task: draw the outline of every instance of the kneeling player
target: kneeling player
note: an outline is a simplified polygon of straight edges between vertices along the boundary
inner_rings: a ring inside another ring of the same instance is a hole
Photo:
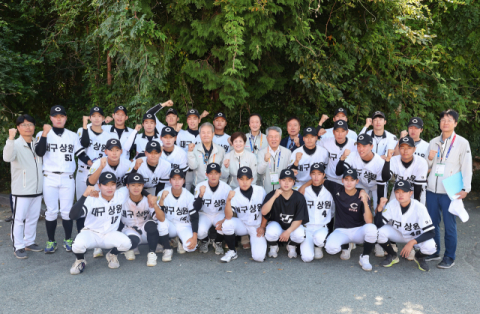
[[[198,212],[194,209],[194,197],[189,191],[182,187],[185,182],[185,172],[179,169],[173,169],[170,174],[170,182],[171,186],[167,187],[162,191],[158,193],[160,208],[164,211],[168,228],[168,234],[170,238],[174,238],[178,236],[181,243],[178,243],[177,252],[181,254],[195,251],[197,244],[197,237],[199,216]],[[170,250],[170,244],[166,240],[163,244],[165,250]],[[164,236],[161,232],[160,236]]]
[[[390,241],[401,243],[406,243],[400,255],[407,258],[414,247],[419,249],[415,254],[415,260],[420,270],[425,271],[429,271],[429,267],[424,258],[436,252],[436,245],[434,239],[435,233],[435,229],[426,207],[421,203],[414,199],[410,199],[413,193],[412,188],[409,182],[405,180],[400,180],[395,183],[394,189],[395,199],[387,203],[387,198],[382,198],[376,212],[375,221],[378,228],[378,242],[388,254],[384,261],[380,265],[385,267],[389,267],[399,262],[399,258],[390,244]]]
[[[226,202],[225,211],[225,220],[222,225],[222,230],[229,250],[221,260],[223,262],[228,262],[238,257],[235,247],[235,236],[241,236],[250,235],[252,259],[258,262],[263,262],[266,254],[267,244],[265,237],[264,238],[265,229],[261,227],[262,216],[261,213],[261,208],[265,195],[265,191],[262,186],[252,185],[253,179],[252,170],[248,167],[240,167],[237,172],[237,179],[239,186],[234,191],[230,191]],[[237,214],[237,217],[233,217],[234,210]]]
[[[268,221],[265,234],[266,239],[270,245],[269,257],[277,258],[279,249],[278,246],[278,241],[286,242],[289,241],[287,245],[288,258],[297,258],[297,246],[303,243],[305,239],[305,230],[302,224],[305,224],[309,222],[308,212],[305,197],[299,192],[292,189],[295,183],[295,176],[292,169],[283,169],[280,174],[280,188],[267,194],[262,207],[262,214],[265,219],[261,222],[264,224]]]
[[[315,162],[310,169],[310,173],[312,185],[306,188],[304,194],[308,209],[309,221],[305,226],[306,236],[305,240],[300,246],[300,248],[303,262],[311,262],[314,258],[319,259],[323,258],[323,253],[322,249],[324,246],[326,238],[328,234],[328,229],[327,224],[331,221],[334,204],[333,198],[331,194],[327,189],[323,187],[325,176],[325,169],[323,165]]]

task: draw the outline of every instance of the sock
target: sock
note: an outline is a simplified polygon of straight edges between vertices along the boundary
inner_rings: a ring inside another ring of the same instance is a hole
[[[160,238],[156,223],[152,221],[149,221],[144,225],[144,229],[147,233],[147,240],[149,248],[149,252],[155,252],[158,241],[159,243],[159,238]]]
[[[379,242],[379,244],[388,254],[392,256],[396,256],[397,255],[394,250],[393,247],[392,247],[390,242],[388,242],[381,244]]]
[[[117,248],[115,246],[112,250],[111,248],[110,254],[117,255],[119,254],[119,252]]]
[[[159,242],[164,248],[165,249],[171,249],[171,246],[169,240],[169,236],[167,235],[163,235],[165,236],[159,236],[158,244]]]
[[[224,240],[224,236],[223,234],[219,234],[218,231],[216,235],[215,242],[219,243],[217,242],[223,242]]]
[[[268,247],[277,246],[278,246],[278,241],[267,241],[267,243]]]
[[[131,241],[132,245],[130,249],[131,250],[133,250],[138,247],[139,243],[140,243],[140,239],[137,236],[133,235],[129,235],[128,237]]]
[[[65,239],[67,239],[67,240],[72,238],[73,221],[71,220],[66,220],[62,219],[62,224],[64,229],[65,235]]]
[[[84,259],[84,253],[75,253],[75,255],[78,261],[79,260]]]
[[[370,255],[370,254],[373,249],[375,245],[375,243],[364,242],[363,254],[361,255]]]
[[[206,243],[204,242],[209,242],[209,238],[207,235],[207,237],[203,239],[200,239],[199,238],[200,242]]]
[[[78,233],[80,233],[80,232],[84,227],[85,217],[81,218],[80,218],[76,220],[77,230]]]
[[[55,240],[55,232],[57,225],[57,220],[51,221],[46,220],[45,222],[47,233],[48,241],[54,242]]]
[[[349,248],[349,243],[341,245],[341,249],[344,250],[348,250]]]
[[[224,235],[224,238],[226,242],[229,249],[230,250],[232,250],[236,252],[235,242],[235,235]]]

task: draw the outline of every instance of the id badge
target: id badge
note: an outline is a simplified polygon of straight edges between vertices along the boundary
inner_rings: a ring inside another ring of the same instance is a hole
[[[279,175],[275,173],[270,173],[271,184],[274,185],[278,185],[279,183]]]
[[[445,170],[445,164],[441,163],[439,164],[437,164],[436,167],[435,172],[435,176],[439,177],[443,177]]]

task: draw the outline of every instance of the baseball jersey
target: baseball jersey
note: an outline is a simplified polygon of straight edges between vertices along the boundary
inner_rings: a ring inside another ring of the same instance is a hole
[[[197,198],[200,192],[200,186],[206,186],[205,192],[202,199],[202,206],[201,211],[205,213],[210,215],[214,215],[219,212],[223,212],[225,207],[226,201],[228,195],[231,190],[231,187],[223,181],[219,181],[219,185],[213,193],[207,181],[203,181],[195,186],[195,190],[194,197]]]
[[[236,195],[232,198],[231,203],[232,211],[237,213],[237,217],[247,226],[260,226],[262,219],[261,209],[266,193],[262,186],[252,185],[253,191],[252,195],[250,200],[242,194],[239,186],[234,190]]]
[[[312,186],[308,186],[305,190],[305,197],[308,210],[309,221],[306,225],[316,225],[325,226],[331,221],[332,217],[332,212],[334,208],[334,201],[332,196],[330,192],[324,187],[323,187],[318,195],[313,191]]]
[[[160,158],[154,172],[150,169],[147,163],[147,157],[140,157],[143,161],[136,173],[142,174],[145,179],[145,183],[144,188],[152,188],[156,187],[160,183],[165,183],[163,184],[169,183],[169,178],[171,171],[171,164],[167,161]],[[127,173],[129,173],[134,169],[136,161],[133,161],[130,165],[129,170],[128,168]]]
[[[388,203],[382,212],[382,218],[384,223],[390,225],[401,233],[405,239],[410,240],[415,238],[424,233],[434,229],[434,227],[430,216],[425,206],[416,200],[412,199],[408,209],[403,215],[400,204],[396,199],[388,202]]]
[[[283,195],[278,196],[275,200],[273,204],[269,213],[263,216],[269,221],[274,221],[279,223],[283,230],[289,229],[294,221],[298,221],[300,220],[303,225],[309,222],[308,211],[306,201],[304,196],[300,192],[293,190],[292,195],[286,200]],[[272,191],[267,194],[265,198],[262,206],[270,200],[274,195],[276,191]]]
[[[410,184],[422,185],[426,185],[427,181],[428,169],[428,165],[427,161],[423,158],[419,156],[414,155],[413,160],[409,167],[406,169],[401,160],[401,156],[397,155],[392,157],[390,161],[390,171],[393,176],[395,176],[395,182],[401,180],[406,180],[410,182]]]
[[[149,206],[147,197],[144,196],[138,204],[132,201],[129,196],[123,205],[122,212],[121,221],[126,227],[135,228],[135,227],[140,228],[149,220],[150,220],[155,213],[154,209]]]
[[[99,134],[97,134],[91,130],[91,127],[88,127],[87,129],[90,142],[89,146],[85,150],[88,157],[94,162],[98,159],[102,158],[106,154],[104,152],[106,143],[108,140],[113,138],[118,140],[118,136],[116,132],[110,132],[104,131]],[[83,128],[79,128],[77,133],[80,140],[83,134]],[[84,164],[83,162],[79,160],[79,164]]]
[[[188,153],[188,148],[189,144],[193,143],[196,144],[201,143],[201,140],[199,135],[196,136],[192,134],[186,130],[180,130],[177,135],[176,142],[176,144],[180,147],[187,153]]]
[[[179,169],[185,172],[189,170],[187,153],[182,149],[176,145],[174,145],[174,149],[169,153],[164,150],[161,155],[161,159],[163,159],[171,163],[172,170],[173,169]]]
[[[156,141],[162,146],[163,144],[158,134],[156,132],[153,136],[151,140],[149,140],[145,133],[141,133],[143,134],[137,134],[136,138],[135,139],[134,144],[136,152],[136,159],[141,153],[140,157],[144,156],[145,149],[147,144],[151,141]]]
[[[225,149],[225,153],[227,153],[229,152],[231,148],[229,142],[228,143],[228,138],[231,136],[225,133],[222,135],[217,135],[215,134],[213,138],[213,142],[218,145],[224,148]]]
[[[394,150],[397,144],[397,137],[391,133],[385,130],[382,136],[378,137],[374,135],[373,130],[366,131],[365,126],[360,133],[361,134],[366,133],[370,135],[372,137],[373,143],[372,151],[377,154],[381,156],[385,155],[386,157],[387,151],[388,149]]]
[[[171,189],[171,187],[167,187],[158,193],[158,200],[164,191],[168,191],[169,193],[164,201],[164,206],[160,208],[164,211],[166,219],[174,223],[179,223],[190,224],[190,216],[196,213],[193,205],[194,201],[193,195],[187,190],[183,188],[180,196],[178,199],[173,196]]]
[[[359,182],[356,187],[364,188],[368,191],[377,190],[377,184],[384,184],[382,181],[382,170],[385,162],[378,154],[374,153],[374,157],[370,161],[366,162],[362,160],[357,151],[351,152],[349,156],[345,159],[345,166],[356,170],[358,175]]]
[[[83,207],[85,217],[85,228],[101,234],[106,234],[118,230],[120,219],[122,213],[123,205],[129,196],[129,190],[125,187],[116,190],[113,198],[109,201],[105,200],[100,193],[99,198],[91,197],[87,197]]]
[[[423,158],[428,158],[429,153],[428,148],[429,150],[429,143],[421,139],[419,141],[415,142],[415,144],[416,150],[414,154]]]
[[[123,179],[128,170],[131,163],[130,160],[126,159],[122,157],[119,159],[119,163],[115,169],[111,166],[109,165],[108,160],[108,156],[107,158],[107,162],[105,167],[102,171],[102,173],[105,172],[110,172],[114,173],[117,179],[117,188],[119,188],[123,186]],[[100,167],[101,163],[101,159],[97,159],[93,164],[89,170],[89,175],[87,176],[90,176]],[[95,186],[96,190],[99,190],[98,185],[96,182]]]
[[[317,146],[321,142],[329,138],[334,138],[333,128],[331,128],[324,130],[327,132],[319,138],[317,142]],[[354,131],[349,129],[347,134],[347,138],[351,141],[349,142],[355,143],[357,139],[357,133]]]
[[[327,151],[322,147],[315,147],[312,155],[308,155],[305,151],[304,146],[302,146],[293,151],[291,155],[289,163],[289,168],[293,165],[296,159],[296,154],[299,152],[303,154],[301,159],[298,164],[298,173],[296,177],[296,181],[303,184],[310,179],[310,166],[315,163],[323,163],[327,168],[328,160],[329,156]]]
[[[74,173],[76,169],[75,156],[79,156],[85,149],[80,143],[78,136],[70,130],[64,129],[63,133],[59,137],[53,130],[49,131],[46,138],[47,144],[46,152],[43,158],[43,171],[56,172]],[[36,146],[39,142],[43,133],[42,131],[36,134]]]
[[[130,155],[130,150],[133,144],[136,137],[137,131],[131,128],[127,127],[126,126],[119,138],[120,141],[122,145],[122,157],[125,158],[129,159]],[[111,125],[102,125],[102,129],[106,132],[108,133],[109,132],[118,136],[118,134],[115,128],[115,126]],[[113,134],[112,139],[114,136]]]
[[[350,150],[350,152],[356,151],[355,143],[356,139],[352,141],[350,138],[346,138],[346,142],[345,145],[341,146],[338,145],[334,137],[330,137],[322,140],[319,144],[319,146],[324,148],[328,153],[329,157],[328,164],[325,170],[326,178],[329,180],[334,181],[338,183],[342,183],[342,175],[338,176],[336,174],[336,169],[338,162],[340,158],[343,154],[346,149]]]

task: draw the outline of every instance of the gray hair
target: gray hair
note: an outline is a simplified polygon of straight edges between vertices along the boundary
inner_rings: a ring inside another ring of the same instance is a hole
[[[279,133],[280,135],[280,139],[282,136],[282,132],[281,128],[280,128],[276,126],[270,126],[272,127],[268,127],[266,130],[266,135],[268,136],[269,131],[275,131]]]
[[[212,131],[213,134],[214,132],[214,127],[211,123],[207,122],[203,123],[199,128],[199,132],[201,132],[201,129],[204,127],[210,127]]]

